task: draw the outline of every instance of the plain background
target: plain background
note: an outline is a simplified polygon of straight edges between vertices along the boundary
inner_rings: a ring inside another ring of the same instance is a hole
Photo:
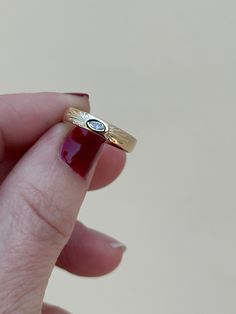
[[[129,155],[126,170],[114,184],[105,189],[89,194],[81,211],[81,219],[88,225],[111,234],[127,244],[128,250],[119,269],[111,275],[96,279],[77,278],[58,270],[54,272],[47,291],[46,300],[64,307],[74,313],[119,314],[211,314],[236,314],[236,202],[235,197],[236,175],[236,132],[235,128],[236,112],[236,91],[235,87],[236,55],[235,33],[236,29],[236,0],[159,0],[121,0],[117,1],[107,0],[20,0],[0,0],[0,93],[35,91],[88,92],[91,97],[92,112],[133,133],[139,140],[137,148],[133,154]]]

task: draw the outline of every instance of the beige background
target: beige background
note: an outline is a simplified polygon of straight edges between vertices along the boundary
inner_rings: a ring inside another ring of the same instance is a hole
[[[113,274],[100,279],[81,279],[57,270],[53,274],[46,296],[47,300],[70,309],[73,313],[120,314],[158,313],[163,314],[236,314],[236,202],[235,197],[236,175],[236,132],[235,128],[236,112],[235,72],[236,68],[235,16],[236,4],[234,0],[166,0],[118,0],[77,0],[20,0],[0,0],[0,88],[2,93],[29,91],[82,91],[90,93],[93,112],[130,131],[138,137],[139,143],[134,154],[130,155],[126,170],[116,183],[106,189],[89,194],[81,213],[81,219],[89,225],[114,235],[127,244],[128,249],[121,267]]]

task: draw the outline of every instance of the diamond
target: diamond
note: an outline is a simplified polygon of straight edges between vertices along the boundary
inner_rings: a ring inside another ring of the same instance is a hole
[[[106,126],[100,121],[93,119],[87,121],[87,126],[92,130],[98,132],[105,132],[106,130]]]

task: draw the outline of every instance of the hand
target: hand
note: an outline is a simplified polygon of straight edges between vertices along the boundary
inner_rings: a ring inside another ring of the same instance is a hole
[[[110,272],[119,264],[125,247],[119,242],[103,234],[88,228],[76,220],[77,215],[87,190],[98,189],[112,182],[119,174],[123,168],[125,161],[125,152],[102,143],[99,136],[92,134],[84,134],[78,127],[72,131],[70,126],[60,122],[66,108],[70,106],[76,106],[88,112],[89,108],[88,97],[54,93],[4,95],[0,97],[0,202],[0,313],[30,314],[35,313],[68,313],[56,307],[43,304],[43,299],[48,280],[54,266],[56,265],[76,275],[85,276],[99,276]],[[77,150],[81,144],[81,151]],[[71,158],[73,153],[73,163]]]

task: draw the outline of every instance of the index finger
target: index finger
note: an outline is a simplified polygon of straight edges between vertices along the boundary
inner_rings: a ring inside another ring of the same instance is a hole
[[[45,93],[27,93],[23,94],[1,95],[0,98],[0,161],[4,158],[5,154],[12,152],[18,152],[26,149],[32,145],[38,138],[54,124],[60,121],[65,109],[71,106],[75,106],[82,109],[82,110],[89,111],[89,100],[85,93],[85,97],[68,94],[58,93],[51,93],[47,92]]]

